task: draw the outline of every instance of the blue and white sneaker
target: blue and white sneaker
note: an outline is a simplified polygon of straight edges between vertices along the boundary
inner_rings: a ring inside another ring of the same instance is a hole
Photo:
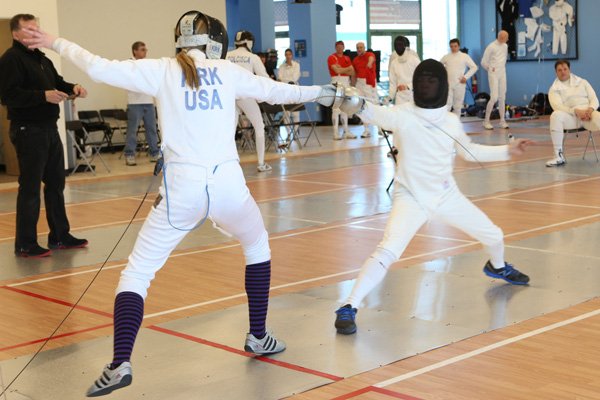
[[[123,362],[121,365],[114,369],[110,369],[110,364],[105,366],[101,375],[88,390],[86,394],[87,397],[97,397],[107,395],[116,390],[127,386],[132,383],[132,367],[130,362]]]
[[[261,339],[256,338],[253,334],[247,333],[244,349],[245,351],[260,355],[275,354],[283,351],[287,348],[285,342],[274,337],[271,332],[267,332],[263,338]]]
[[[500,269],[495,269],[492,265],[490,261],[488,260],[483,269],[483,271],[487,276],[498,279],[502,279],[511,284],[516,285],[527,285],[529,281],[529,277],[519,271],[513,267],[513,265],[505,262],[505,267]]]
[[[335,327],[338,333],[347,335],[356,333],[357,328],[355,320],[357,309],[352,307],[349,303],[339,308],[335,313],[337,314],[335,323]]]

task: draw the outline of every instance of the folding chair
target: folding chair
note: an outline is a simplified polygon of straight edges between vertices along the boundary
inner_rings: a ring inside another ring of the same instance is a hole
[[[127,122],[128,120],[126,111],[122,109],[101,109],[99,112],[101,118],[103,122],[107,123],[110,127],[114,135],[115,130],[121,133],[124,131],[125,133],[127,129]],[[125,136],[125,134],[122,135]]]
[[[297,138],[299,143],[303,139],[305,139],[303,145],[298,147],[306,146],[311,136],[314,135],[319,145],[321,145],[316,129],[316,125],[319,121],[312,119],[310,114],[308,110],[304,104],[292,104],[290,105],[283,105],[284,110],[290,117],[293,112],[298,112],[305,117],[305,120],[295,121],[291,117],[289,124],[292,126],[293,132],[295,135],[295,140]],[[308,135],[305,137],[300,137],[301,127],[309,127],[310,129]],[[288,143],[292,143],[289,140]]]
[[[99,131],[103,133],[103,139],[107,147],[114,151],[112,142],[112,138],[113,132],[109,124],[103,121],[98,111],[92,110],[88,111],[79,111],[78,114],[79,120],[85,125],[86,131],[90,134]]]
[[[564,132],[562,148],[565,149],[565,140],[568,134],[575,134],[577,138],[581,132],[588,132],[588,138],[582,159],[585,160],[585,158],[589,144],[591,142],[597,162],[600,162],[596,148],[592,130],[583,127],[572,129],[564,129],[563,134]]]
[[[379,131],[381,134],[385,139],[390,150],[391,151],[387,154],[390,154],[394,162],[395,167],[397,164],[397,157],[396,157],[398,152],[396,148],[392,145],[389,139],[390,132],[379,128]],[[393,177],[385,191],[389,193],[390,188],[393,186],[394,181],[394,177]]]
[[[109,174],[111,172],[100,153],[100,149],[106,143],[103,141],[93,141],[89,140],[89,133],[82,122],[78,120],[74,120],[72,121],[66,121],[66,128],[67,132],[70,137],[77,152],[77,161],[70,175],[78,171],[78,166],[85,164],[86,167],[83,172],[90,170],[96,176],[95,168],[91,165],[97,155]],[[88,145],[92,150],[91,157],[88,158],[85,150]]]
[[[260,108],[265,126],[265,140],[269,142],[266,147],[267,151],[274,142],[280,150],[284,151],[286,146],[282,147],[278,145],[284,142],[280,131],[281,127],[287,126],[283,119],[283,109],[281,105],[274,105],[267,103],[259,103],[259,108]]]

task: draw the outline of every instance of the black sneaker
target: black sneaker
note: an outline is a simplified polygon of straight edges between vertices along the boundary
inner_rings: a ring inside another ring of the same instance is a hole
[[[20,257],[31,258],[39,258],[46,257],[51,255],[51,250],[42,247],[37,244],[34,245],[27,248],[15,248],[15,255]]]
[[[529,281],[529,277],[516,269],[510,264],[505,262],[505,267],[500,269],[494,269],[490,261],[488,260],[483,269],[483,271],[487,276],[498,279],[502,279],[511,284],[516,285],[527,285]]]
[[[357,310],[356,308],[352,308],[351,304],[346,304],[335,312],[337,315],[335,323],[335,327],[338,333],[347,335],[352,334],[356,332],[357,328],[355,321]]]
[[[69,233],[68,232],[64,239],[59,241],[54,241],[48,240],[48,247],[51,249],[69,249],[82,248],[87,247],[88,243],[87,239],[80,239],[76,238]]]

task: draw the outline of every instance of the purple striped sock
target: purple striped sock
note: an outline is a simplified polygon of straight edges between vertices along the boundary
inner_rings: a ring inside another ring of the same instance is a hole
[[[144,300],[139,294],[132,292],[121,292],[115,297],[114,316],[114,355],[111,368],[115,368],[124,362],[130,361],[136,337],[142,322],[144,310]]]
[[[245,289],[247,294],[249,310],[250,333],[259,339],[263,338],[266,333],[266,321],[269,297],[271,266],[271,260],[260,263],[247,265],[245,275]]]

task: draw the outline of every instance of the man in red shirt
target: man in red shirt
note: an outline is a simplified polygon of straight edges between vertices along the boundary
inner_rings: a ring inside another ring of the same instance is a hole
[[[376,60],[375,55],[371,52],[367,52],[365,46],[364,42],[358,42],[356,46],[357,52],[357,56],[352,60],[352,64],[355,71],[355,86],[363,97],[375,104],[378,104],[378,98],[376,88]],[[364,121],[364,131],[361,137],[363,138],[367,138],[371,136],[368,123]]]
[[[346,87],[350,86],[350,79],[354,74],[354,70],[350,58],[344,54],[345,45],[343,41],[337,41],[335,45],[336,51],[327,58],[328,65],[330,74],[332,78],[331,82],[337,85],[341,85]],[[340,111],[339,108],[333,108],[332,111],[333,133],[333,140],[341,140],[343,137],[353,139],[357,137],[349,131],[348,124],[348,115]],[[344,134],[340,135],[339,132],[339,118],[341,115],[342,119]]]

